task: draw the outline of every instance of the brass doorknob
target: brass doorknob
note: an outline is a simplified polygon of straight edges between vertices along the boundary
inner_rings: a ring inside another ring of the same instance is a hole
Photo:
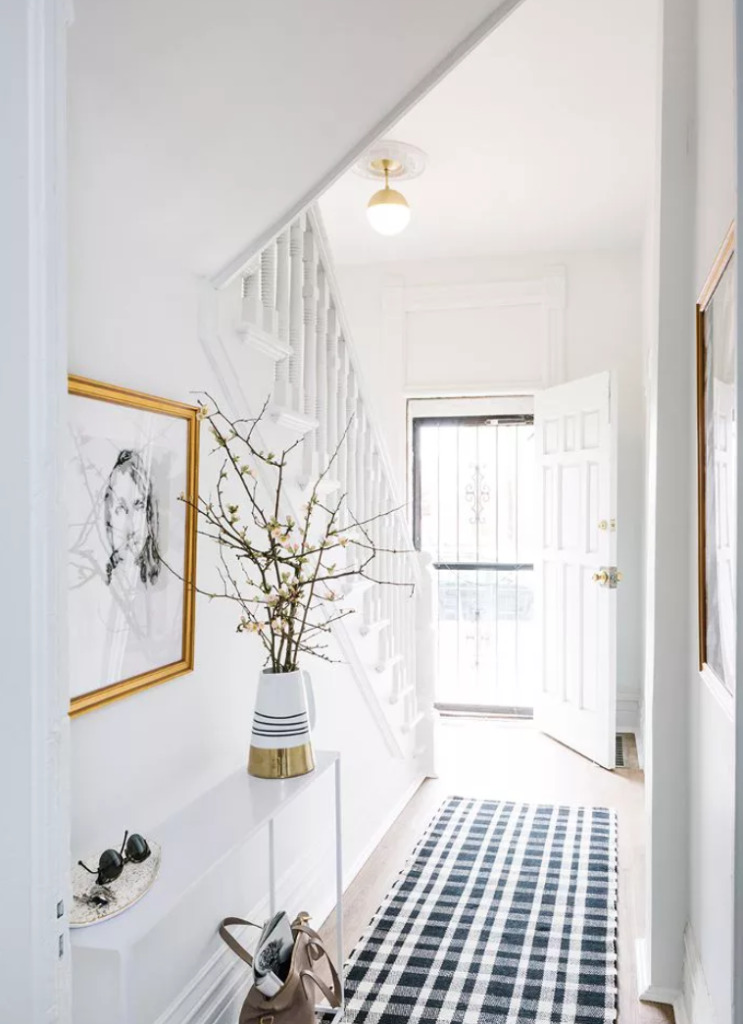
[[[600,585],[615,589],[622,580],[622,573],[614,567],[605,567],[593,573],[592,580]]]

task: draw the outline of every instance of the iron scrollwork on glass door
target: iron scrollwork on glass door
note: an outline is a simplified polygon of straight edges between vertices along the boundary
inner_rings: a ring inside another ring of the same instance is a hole
[[[533,424],[532,417],[415,419],[414,424],[414,522],[416,546],[432,555],[437,581],[438,611],[437,653],[438,659],[437,702],[444,704],[472,704],[490,707],[528,707],[531,703],[532,662],[536,638],[533,632]]]

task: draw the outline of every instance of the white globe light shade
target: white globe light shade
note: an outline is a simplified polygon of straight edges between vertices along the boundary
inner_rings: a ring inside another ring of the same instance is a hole
[[[397,234],[404,230],[410,221],[411,213],[410,208],[404,196],[399,192],[386,186],[372,196],[367,206],[367,217],[372,227],[380,234],[390,236]]]

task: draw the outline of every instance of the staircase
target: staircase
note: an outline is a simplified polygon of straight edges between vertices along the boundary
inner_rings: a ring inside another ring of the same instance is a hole
[[[344,593],[344,604],[359,613],[333,625],[334,639],[392,755],[421,758],[423,771],[430,773],[433,694],[432,592],[427,557],[415,551],[405,508],[398,497],[385,448],[371,414],[359,366],[342,309],[326,240],[317,209],[301,214],[247,264],[242,273],[218,292],[204,284],[200,338],[228,406],[241,415],[254,415],[271,392],[267,415],[261,426],[263,443],[274,450],[302,437],[293,480],[288,487],[288,512],[296,513],[306,499],[307,491],[341,443],[326,488],[348,495],[346,505],[357,521],[367,521],[389,510],[396,510],[372,522],[369,530],[379,554],[370,568],[376,578],[398,585],[375,584],[360,578]]]

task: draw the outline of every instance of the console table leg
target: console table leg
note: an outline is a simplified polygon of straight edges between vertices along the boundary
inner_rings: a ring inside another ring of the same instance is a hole
[[[268,824],[268,848],[269,870],[269,909],[271,918],[276,912],[276,876],[274,819],[270,818]]]
[[[342,994],[341,1015],[345,1005],[344,952],[343,941],[343,877],[342,854],[342,817],[341,794],[341,762],[339,757],[334,764],[335,782],[336,870],[336,929],[337,961]]]

